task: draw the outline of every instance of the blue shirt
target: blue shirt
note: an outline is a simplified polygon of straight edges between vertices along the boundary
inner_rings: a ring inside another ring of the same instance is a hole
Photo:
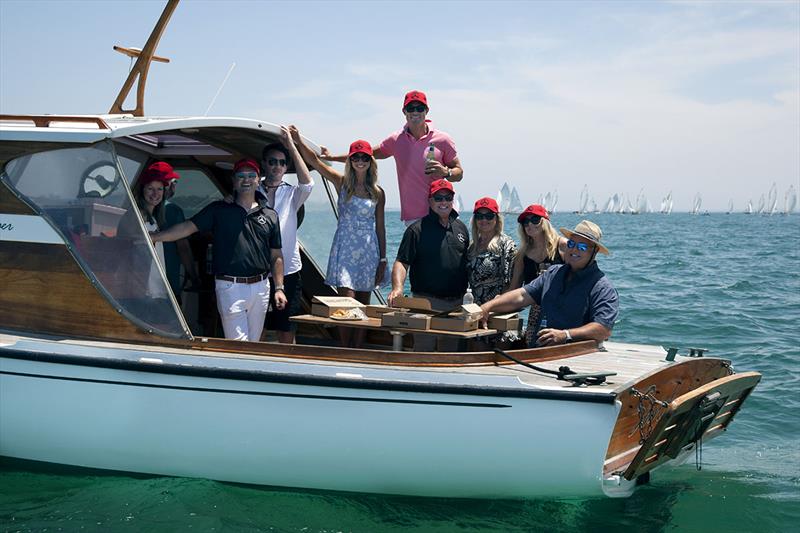
[[[547,317],[547,328],[564,329],[576,328],[592,322],[596,322],[611,330],[619,313],[618,293],[594,260],[590,265],[577,272],[567,281],[567,276],[571,270],[568,264],[554,265],[540,276],[522,287],[542,309],[541,317]]]

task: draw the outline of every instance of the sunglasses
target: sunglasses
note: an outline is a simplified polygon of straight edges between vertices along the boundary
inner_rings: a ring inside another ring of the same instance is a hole
[[[427,107],[423,105],[419,104],[421,105],[410,105],[406,106],[405,110],[407,113],[411,113],[416,112],[421,113],[427,111]]]
[[[267,164],[270,166],[285,166],[288,164],[287,163],[286,159],[279,159],[271,158],[267,160]]]
[[[234,174],[234,177],[238,179],[257,179],[259,175],[255,172],[238,172]]]
[[[579,251],[584,252],[588,251],[589,247],[589,245],[585,243],[581,243],[574,241],[570,239],[570,240],[567,241],[567,247],[570,249],[577,248]]]
[[[454,198],[454,195],[435,195],[432,197],[435,202],[452,202]]]
[[[364,154],[355,154],[351,156],[350,157],[351,161],[358,162],[369,162],[371,158],[368,155]]]
[[[473,217],[476,221],[485,220],[494,220],[496,216],[496,214],[492,212],[487,212],[489,213],[475,213],[474,212]]]
[[[533,216],[527,217],[521,222],[523,226],[530,224],[537,225],[541,222],[542,218],[541,216],[535,216],[537,215]]]

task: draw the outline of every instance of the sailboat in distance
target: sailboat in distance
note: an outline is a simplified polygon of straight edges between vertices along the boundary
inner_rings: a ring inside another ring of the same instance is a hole
[[[797,194],[792,184],[789,188],[785,194],[784,209],[783,214],[788,215],[793,213],[797,205]]]
[[[744,214],[753,214],[753,208],[752,201],[750,200],[748,200],[746,210],[745,208]]]
[[[509,201],[506,212],[511,213],[519,213],[523,211],[523,207],[516,187],[512,187]]]
[[[702,203],[702,198],[701,196],[698,192],[693,199],[692,208],[690,212],[690,214],[694,215],[698,215],[699,214]]]
[[[733,211],[733,201],[734,200],[730,199],[728,204],[728,208],[727,209],[726,214],[731,214]]]
[[[508,208],[510,204],[511,196],[511,192],[508,183],[504,182],[501,188],[497,194],[496,200],[498,204],[499,210],[502,213],[508,212]]]
[[[588,186],[589,185],[585,184],[582,189],[580,193],[579,200],[579,205],[577,213],[582,214],[586,213],[589,201]]]
[[[767,199],[766,210],[766,214],[773,215],[777,210],[777,187],[774,181],[768,192]]]

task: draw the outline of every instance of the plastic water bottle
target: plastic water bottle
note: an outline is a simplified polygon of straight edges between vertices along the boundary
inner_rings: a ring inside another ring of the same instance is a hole
[[[540,321],[539,330],[541,330],[547,328],[547,318],[545,314],[543,312]]]
[[[426,164],[435,161],[435,148],[433,142],[431,142],[426,153]]]
[[[474,302],[474,296],[471,290],[472,289],[468,287],[462,301],[463,305],[473,304]]]

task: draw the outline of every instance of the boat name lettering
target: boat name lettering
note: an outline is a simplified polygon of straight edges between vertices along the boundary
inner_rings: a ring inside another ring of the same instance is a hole
[[[5,231],[12,231],[14,230],[14,226],[12,223],[8,222],[9,223],[4,222],[0,222],[0,230]]]

